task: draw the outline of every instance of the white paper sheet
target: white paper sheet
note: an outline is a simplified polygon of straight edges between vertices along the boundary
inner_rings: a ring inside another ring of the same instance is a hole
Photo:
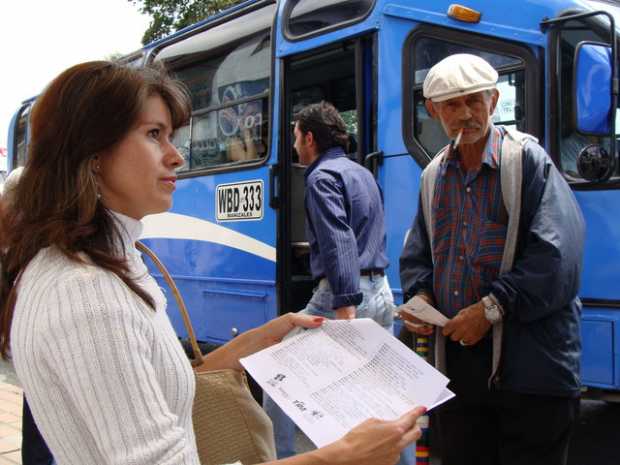
[[[429,324],[442,327],[450,320],[419,296],[415,296],[408,301],[397,308],[397,312],[405,312],[410,314]]]
[[[418,405],[432,408],[454,396],[446,387],[449,380],[371,319],[351,320],[328,320],[318,329],[304,331],[276,345],[241,360],[242,365],[318,447],[331,443],[368,418],[395,419]]]

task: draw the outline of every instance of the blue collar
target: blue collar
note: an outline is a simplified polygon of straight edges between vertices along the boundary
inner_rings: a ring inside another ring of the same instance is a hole
[[[327,150],[323,153],[318,156],[307,168],[304,175],[305,179],[322,163],[327,160],[334,159],[341,157],[345,157],[346,155],[344,151],[341,147],[337,146],[338,147],[332,147]]]

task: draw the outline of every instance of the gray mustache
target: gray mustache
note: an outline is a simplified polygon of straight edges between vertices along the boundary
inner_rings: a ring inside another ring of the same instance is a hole
[[[474,123],[465,123],[462,125],[462,129],[479,129],[481,128],[478,124]]]

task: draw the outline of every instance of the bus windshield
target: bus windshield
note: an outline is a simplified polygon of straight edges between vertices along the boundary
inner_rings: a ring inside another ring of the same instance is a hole
[[[614,18],[616,29],[618,29],[620,25],[620,6],[613,4],[610,2],[592,0],[587,2],[590,7],[592,11],[602,10],[607,12],[611,14]]]

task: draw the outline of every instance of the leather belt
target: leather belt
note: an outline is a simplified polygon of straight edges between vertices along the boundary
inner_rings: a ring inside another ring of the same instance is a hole
[[[385,276],[385,274],[384,270],[380,269],[365,269],[360,271],[360,276],[368,277],[375,276]],[[319,283],[322,279],[326,279],[325,275],[321,275],[314,279],[315,283]]]
[[[366,269],[360,271],[360,275],[363,276],[370,276],[375,275],[384,276],[385,274],[383,269]]]

